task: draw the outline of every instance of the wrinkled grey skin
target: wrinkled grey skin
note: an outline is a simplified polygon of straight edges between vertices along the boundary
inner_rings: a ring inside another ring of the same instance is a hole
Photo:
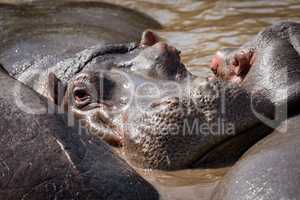
[[[112,121],[113,116],[109,115],[111,109],[120,113],[122,107],[126,106],[128,99],[132,98],[131,90],[137,88],[145,83],[149,83],[163,85],[172,82],[181,83],[185,82],[188,78],[192,79],[193,75],[189,72],[181,62],[180,53],[177,49],[163,42],[151,31],[145,31],[142,36],[139,44],[130,44],[95,46],[78,53],[75,57],[64,60],[52,68],[49,76],[41,79],[37,82],[30,82],[35,90],[50,98],[66,112],[74,113],[77,119],[82,119],[89,130],[109,143],[117,146],[121,145],[121,140],[122,134],[117,127],[121,124],[115,125]],[[118,116],[119,120],[122,117]]]
[[[298,86],[300,78],[298,67],[300,62],[299,49],[299,34],[300,26],[296,23],[279,23],[267,28],[261,32],[251,41],[241,48],[254,52],[254,64],[246,71],[240,82],[224,80],[212,80],[199,86],[192,86],[192,91],[182,98],[167,98],[155,103],[153,107],[157,109],[153,112],[143,113],[132,112],[128,120],[128,128],[124,138],[125,151],[128,158],[140,167],[166,169],[177,169],[203,164],[207,166],[206,162],[212,160],[229,146],[231,138],[236,145],[236,136],[246,139],[243,134],[255,134],[253,143],[272,131],[267,126],[274,128],[289,116],[293,115],[292,111],[297,112],[296,103],[299,99]],[[212,129],[193,128],[193,124],[211,126],[221,119],[225,125],[225,131],[216,131]],[[234,126],[234,130],[230,130],[229,124]],[[224,145],[225,149],[221,149],[217,148]],[[231,54],[225,51],[225,55]],[[245,57],[249,61],[251,57]],[[241,64],[245,60],[239,60]],[[237,76],[240,73],[238,67]],[[288,106],[288,112],[284,109]],[[257,132],[255,127],[259,128]]]
[[[273,108],[272,103],[259,94],[251,94],[244,89],[236,85],[219,80],[214,80],[200,84],[196,83],[189,94],[180,98],[176,97],[168,98],[155,102],[151,106],[152,110],[144,113],[137,110],[130,111],[128,119],[127,129],[124,136],[124,146],[127,158],[139,166],[145,168],[155,168],[169,170],[193,167],[197,163],[198,166],[207,164],[213,159],[207,158],[207,154],[214,154],[214,149],[238,135],[261,124],[253,112],[251,107],[262,115],[271,117],[273,113]],[[256,135],[253,129],[249,134],[254,134],[257,140],[268,134],[264,131]],[[226,154],[226,147],[223,151],[223,156],[220,155],[217,159],[222,159]],[[237,110],[237,106],[244,109]],[[224,113],[222,108],[224,106]]]
[[[47,114],[47,104],[45,99],[27,87],[0,71],[1,97],[0,107],[1,111],[0,135],[0,147],[1,151],[0,156],[1,160],[0,165],[1,176],[0,183],[0,199],[14,200],[17,199],[113,199],[158,199],[158,194],[153,187],[144,180],[120,158],[114,154],[111,148],[106,144],[82,130],[75,123],[74,128],[68,127],[65,116],[59,116],[51,113]],[[29,109],[39,110],[41,114],[33,114],[24,112]]]
[[[300,167],[300,162],[299,158],[300,154],[300,137],[299,133],[300,125],[300,119],[299,115],[285,121],[278,129],[251,148],[233,167],[226,175],[222,181],[218,186],[213,193],[212,200],[232,200],[265,199],[287,199],[291,200],[300,198],[300,193],[299,189],[300,185],[300,175],[299,171]]]
[[[47,69],[66,58],[72,57],[75,53],[95,45],[114,43],[125,43],[139,40],[141,35],[144,30],[150,28],[157,29],[161,27],[159,23],[147,16],[136,11],[122,7],[100,2],[82,2],[62,1],[50,1],[26,3],[16,5],[10,4],[0,4],[0,53],[0,59],[1,63],[11,75],[17,76],[19,74],[36,67]]]
[[[107,54],[124,54],[138,46],[128,42],[139,41],[143,31],[149,28],[157,29],[161,27],[159,23],[147,16],[133,10],[105,3],[89,2],[53,1],[47,1],[45,2],[37,2],[14,5],[10,4],[0,4],[0,63],[9,73],[12,76],[33,88],[40,93],[46,90],[47,84],[41,84],[37,79],[47,80],[47,76],[53,66],[81,51],[92,46],[96,47],[83,53],[78,60],[74,59],[74,66],[69,69],[70,65],[64,66],[59,64],[60,69],[52,69],[62,76],[72,76],[75,72],[79,72],[90,61],[95,57]]]
[[[298,113],[299,111],[296,106],[299,99],[299,87],[298,82],[300,78],[299,64],[300,62],[300,24],[293,22],[281,22],[262,30],[256,37],[239,48],[232,48],[220,50],[213,59],[211,66],[212,69],[220,78],[234,82],[238,82],[242,86],[251,91],[261,91],[276,104],[279,105],[283,102],[281,98],[283,95],[286,100],[287,98],[289,113]]]
[[[1,39],[0,44],[0,62],[9,74],[44,96],[48,97],[58,104],[63,97],[69,81],[80,72],[90,71],[109,70],[113,68],[121,69],[127,72],[131,71],[149,77],[170,80],[183,80],[188,73],[185,67],[180,60],[180,52],[175,48],[163,42],[151,31],[144,29],[151,28],[160,28],[160,24],[148,17],[135,11],[106,3],[86,2],[67,2],[56,1],[52,2],[38,2],[16,5],[0,4],[0,27],[2,31],[0,35]],[[95,118],[89,113],[87,118]],[[130,41],[140,41],[130,43]]]

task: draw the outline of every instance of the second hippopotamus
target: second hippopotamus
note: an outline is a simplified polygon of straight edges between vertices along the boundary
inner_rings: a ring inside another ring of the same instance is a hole
[[[129,116],[126,120],[128,125],[124,132],[124,147],[128,158],[138,165],[147,168],[176,169],[194,166],[194,164],[200,165],[201,161],[206,162],[208,156],[225,143],[235,140],[235,145],[240,144],[235,139],[245,134],[252,134],[256,140],[248,140],[254,143],[269,133],[288,117],[298,113],[297,102],[299,102],[299,89],[300,74],[298,68],[298,64],[300,60],[299,52],[300,24],[289,22],[282,22],[274,25],[263,30],[251,41],[241,48],[249,47],[249,54],[238,55],[232,64],[237,67],[235,78],[231,78],[223,80],[212,80],[205,83],[199,83],[193,79],[190,89],[184,87],[186,95],[175,97],[168,97],[154,102],[149,106],[153,109],[148,112],[142,112],[133,109],[129,111]],[[219,62],[217,57],[217,62],[213,60],[213,66]],[[225,71],[225,77],[230,77]],[[229,150],[231,145],[225,145]],[[230,55],[228,51],[223,55]],[[243,148],[236,148],[237,151]],[[261,126],[266,127],[261,130]]]

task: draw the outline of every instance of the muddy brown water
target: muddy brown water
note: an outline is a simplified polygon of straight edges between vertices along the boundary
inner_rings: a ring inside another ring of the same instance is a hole
[[[184,62],[194,74],[204,77],[208,76],[210,72],[207,68],[214,53],[219,48],[240,46],[247,41],[254,35],[263,28],[275,22],[287,20],[300,22],[300,0],[265,0],[255,1],[251,0],[235,1],[227,1],[205,0],[201,1],[183,0],[104,0],[107,2],[135,9],[148,14],[159,21],[165,27],[158,32],[162,37],[182,51],[182,57]],[[206,169],[184,170],[168,172],[153,170],[149,170],[137,169],[145,178],[155,185],[164,200],[205,200],[210,198],[212,191],[220,179],[221,179],[229,168],[222,168],[218,169]],[[0,0],[2,2],[12,2],[12,0]],[[21,0],[13,0],[17,3],[22,2]]]

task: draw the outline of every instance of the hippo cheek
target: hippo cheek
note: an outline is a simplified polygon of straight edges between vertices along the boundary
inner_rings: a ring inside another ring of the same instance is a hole
[[[89,110],[84,110],[84,111],[73,108],[72,110],[74,114],[75,118],[79,119],[90,134],[94,135],[101,139],[105,141],[109,144],[113,146],[118,147],[122,146],[123,142],[123,135],[120,128],[114,123],[109,115],[107,110],[103,109],[103,107],[99,107]]]
[[[197,118],[196,115],[197,112],[189,112],[184,102],[181,102],[179,98],[168,98],[150,105],[155,111],[148,113],[137,113],[129,115],[125,128],[124,135],[124,152],[128,161],[132,164],[138,167],[144,168],[168,170],[182,169],[190,166],[195,162],[209,149],[213,146],[216,140],[211,138],[212,134],[207,135],[198,132],[198,124],[200,129],[200,127],[203,122],[203,117]]]

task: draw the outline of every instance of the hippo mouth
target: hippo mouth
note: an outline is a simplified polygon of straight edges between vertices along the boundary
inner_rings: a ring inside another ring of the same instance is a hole
[[[73,108],[73,112],[76,118],[78,118],[80,121],[88,131],[91,134],[102,140],[115,147],[119,147],[123,146],[123,134],[121,130],[113,120],[111,116],[109,114],[109,107],[105,104],[100,104],[98,103],[93,105],[89,105],[85,107],[80,109],[81,110]]]

